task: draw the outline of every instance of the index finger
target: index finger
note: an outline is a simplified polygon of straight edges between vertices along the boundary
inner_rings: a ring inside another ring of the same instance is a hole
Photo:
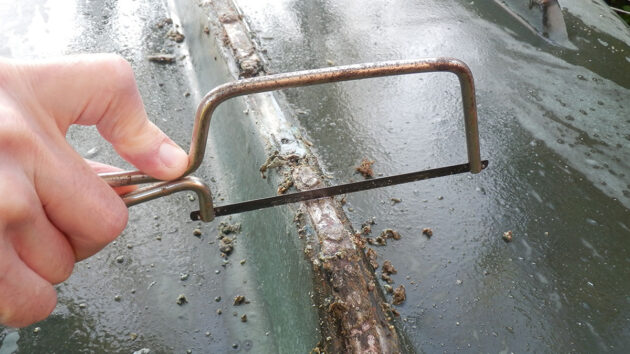
[[[64,135],[70,124],[95,125],[103,137],[111,143],[120,156],[144,172],[156,178],[164,180],[174,179],[182,175],[188,165],[188,155],[148,119],[130,64],[120,56],[108,54],[97,54],[80,56],[36,63],[31,66],[30,84],[42,109],[54,117],[59,129]]]

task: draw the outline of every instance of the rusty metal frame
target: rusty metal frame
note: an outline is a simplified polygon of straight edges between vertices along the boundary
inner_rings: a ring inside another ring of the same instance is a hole
[[[209,188],[202,180],[197,177],[191,176],[185,176],[176,180],[164,182],[138,189],[123,196],[122,199],[128,207],[175,193],[187,190],[194,191],[197,195],[199,202],[199,219],[207,222],[212,221],[214,213],[213,202],[211,192]]]
[[[231,98],[239,96],[294,87],[389,76],[431,72],[449,72],[457,75],[460,85],[463,108],[468,161],[472,173],[479,173],[482,169],[478,132],[477,112],[474,81],[471,71],[464,62],[453,58],[429,58],[425,59],[390,61],[324,68],[264,76],[240,80],[220,85],[206,94],[199,105],[196,113],[191,142],[188,168],[179,179],[139,189],[128,194],[123,197],[128,206],[134,205],[184,190],[194,190],[200,197],[200,218],[204,221],[211,221],[214,217],[212,206],[212,197],[208,187],[196,177],[185,177],[197,170],[203,161],[212,115],[219,104]],[[126,171],[99,175],[112,187],[150,183],[160,181],[139,171]]]

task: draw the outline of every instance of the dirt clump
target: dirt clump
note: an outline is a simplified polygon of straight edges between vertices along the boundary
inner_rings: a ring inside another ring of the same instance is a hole
[[[393,290],[393,299],[392,304],[397,305],[402,304],[406,299],[406,291],[404,286],[400,284],[400,286]]]
[[[153,55],[148,55],[147,58],[150,62],[154,62],[160,64],[171,64],[175,63],[176,59],[175,55],[173,54],[151,54]]]
[[[401,239],[401,235],[397,231],[390,229],[385,229],[380,235],[374,238],[365,238],[365,241],[370,245],[374,245],[383,246],[387,245],[387,239],[399,240]]]
[[[385,260],[383,263],[382,268],[383,273],[390,275],[392,274],[396,274],[398,272],[389,260]]]
[[[219,243],[219,249],[222,258],[226,258],[233,252],[235,245],[234,238],[236,236],[230,237],[228,235],[239,233],[241,228],[241,223],[230,224],[223,222],[219,226],[219,235],[216,237],[220,240]]]
[[[177,304],[181,306],[189,302],[184,294],[180,294],[177,299],[176,302]]]
[[[241,295],[236,295],[238,296],[235,296],[233,303],[234,306],[236,306],[240,305],[244,303],[249,303],[246,300],[245,296]]]
[[[366,255],[370,264],[373,268],[373,269],[377,269],[379,266],[378,262],[377,261],[378,256],[376,252],[371,248],[368,248]]]
[[[366,235],[370,234],[372,230],[371,226],[376,224],[374,218],[371,219],[366,221],[361,224],[361,230],[362,234]]]
[[[278,187],[277,192],[279,195],[286,193],[286,191],[290,189],[294,184],[294,181],[291,176],[289,176],[285,178]]]
[[[230,224],[223,222],[221,222],[219,226],[219,232],[224,235],[227,235],[233,233],[239,233],[241,228],[241,224],[240,223]]]
[[[172,28],[167,34],[167,37],[177,43],[181,43],[183,42],[185,38],[184,34],[183,34],[176,29]]]
[[[389,284],[392,284],[394,282],[388,274],[384,273],[381,274],[381,279],[385,281]]]
[[[220,240],[219,247],[219,249],[222,253],[226,255],[230,255],[233,250],[233,243],[232,245],[233,240],[229,237],[225,236]]]
[[[161,20],[156,24],[157,28],[162,28],[166,25],[171,25],[173,24],[173,20],[170,18],[165,18]]]
[[[364,249],[366,247],[366,243],[367,241],[364,237],[363,238],[361,233],[357,232],[357,233],[352,234],[352,240],[356,246],[360,249]]]
[[[360,163],[358,167],[354,169],[366,178],[371,178],[375,175],[373,171],[372,166],[375,162],[375,161],[364,158]]]
[[[368,244],[373,245],[383,246],[387,245],[387,240],[386,238],[382,236],[379,236],[375,238],[367,238],[367,240]]]
[[[385,239],[385,240],[388,239],[400,240],[402,238],[401,237],[400,233],[392,229],[386,229],[385,228],[379,236],[379,237]]]
[[[265,173],[268,170],[282,166],[286,164],[287,163],[286,159],[282,156],[280,155],[279,151],[274,151],[266,160],[260,167],[259,170],[261,174],[261,176],[264,180],[266,178]]]

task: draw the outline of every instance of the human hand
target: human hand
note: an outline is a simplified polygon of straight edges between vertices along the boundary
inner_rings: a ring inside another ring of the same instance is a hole
[[[114,55],[101,54],[68,57],[56,60],[25,63],[0,58],[0,324],[21,327],[43,319],[51,313],[56,304],[56,294],[52,285],[69,278],[75,262],[95,254],[123,231],[128,219],[127,208],[116,192],[99,178],[95,173],[116,170],[110,166],[86,161],[70,147],[64,136],[71,124],[95,125],[102,136],[110,142],[121,156],[144,172],[159,179],[173,179],[184,173],[188,163],[187,154],[148,120],[130,65],[123,59]]]

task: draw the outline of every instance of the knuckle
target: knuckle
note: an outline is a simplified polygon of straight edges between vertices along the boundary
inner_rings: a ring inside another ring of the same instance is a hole
[[[13,156],[17,153],[23,152],[27,148],[33,145],[35,141],[33,133],[26,123],[14,109],[1,105],[0,106],[0,152],[7,156]]]
[[[101,223],[101,240],[106,243],[109,243],[122,233],[127,224],[128,218],[128,210],[120,198],[116,195],[117,201],[109,204],[109,208],[103,213]]]
[[[31,203],[23,198],[16,197],[18,198],[11,198],[11,200],[0,203],[0,211],[3,215],[2,218],[7,225],[21,225],[26,223],[30,221],[34,215],[33,210]]]
[[[72,257],[63,257],[63,259],[59,261],[58,269],[56,271],[57,273],[55,278],[51,279],[51,284],[58,284],[68,279],[71,275],[74,269],[75,260],[73,255]]]
[[[47,278],[48,281],[53,284],[58,284],[68,279],[71,275],[74,269],[75,261],[75,257],[73,249],[68,244],[67,247],[60,249],[58,254],[54,257],[54,270],[50,278]]]
[[[34,201],[30,197],[33,191],[27,191],[24,185],[24,181],[13,174],[4,175],[0,173],[0,194],[4,196],[0,200],[0,221],[7,226],[14,224],[22,224],[31,220],[34,216],[37,209],[34,204]]]
[[[113,237],[114,238],[121,234],[126,227],[128,220],[128,209],[124,204],[121,199],[114,211],[111,224],[111,229]]]
[[[49,289],[30,295],[24,295],[16,305],[11,299],[6,303],[0,304],[0,323],[13,327],[20,328],[25,327],[31,324],[42,320],[52,313],[56,305],[57,300],[51,285],[48,284]]]
[[[15,269],[16,264],[9,264],[5,261],[0,261],[0,324],[7,325],[13,327],[24,327],[33,323],[44,319],[54,310],[57,300],[56,294],[51,284],[41,279],[37,279],[29,278],[30,282],[22,283],[18,283],[15,278],[20,271]]]

